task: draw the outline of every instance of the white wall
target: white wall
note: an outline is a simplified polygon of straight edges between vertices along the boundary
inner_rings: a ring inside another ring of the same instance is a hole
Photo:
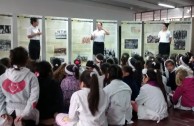
[[[133,20],[134,18],[134,14],[131,10],[119,7],[110,6],[110,5],[99,4],[91,2],[80,2],[80,0],[1,0],[0,3],[0,13],[5,13],[24,14],[36,15],[51,16],[71,17],[78,18],[82,18],[101,19],[122,20]]]

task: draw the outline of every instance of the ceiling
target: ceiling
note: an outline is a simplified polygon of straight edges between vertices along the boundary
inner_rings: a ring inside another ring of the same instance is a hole
[[[132,10],[136,12],[139,12],[152,10],[165,9],[159,6],[158,5],[159,2],[161,2],[173,5],[176,7],[186,6],[190,5],[194,5],[194,0],[82,0],[84,1],[88,1],[98,3],[105,4],[109,5],[114,6],[125,8]]]

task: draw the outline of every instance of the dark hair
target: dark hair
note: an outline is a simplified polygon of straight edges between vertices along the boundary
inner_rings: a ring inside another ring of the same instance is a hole
[[[129,57],[129,54],[127,53],[123,53],[121,59],[121,64],[122,66],[127,65]]]
[[[95,64],[94,63],[93,61],[89,60],[88,62],[87,60],[86,67],[95,68],[100,76],[101,75],[102,75],[99,67]]]
[[[65,63],[61,65],[57,70],[53,72],[53,77],[56,81],[61,82],[65,77],[65,71],[66,63]]]
[[[74,77],[77,79],[79,79],[79,68],[75,65],[70,65],[66,66],[66,69],[69,71],[74,73]]]
[[[5,73],[6,69],[6,67],[2,64],[0,64],[0,76]]]
[[[61,60],[59,58],[55,58],[52,60],[53,70],[53,71],[57,70],[61,65]]]
[[[102,75],[103,73],[105,76],[103,83],[104,87],[105,87],[108,82],[108,71],[110,67],[110,64],[106,63],[103,63],[101,66]]]
[[[21,47],[17,47],[12,50],[10,50],[10,58],[11,66],[12,68],[14,64],[15,65],[18,67],[14,69],[18,70],[21,68],[19,67],[23,67],[27,65],[26,64],[28,60],[29,59],[27,50],[25,48]]]
[[[37,67],[36,71],[39,73],[39,77],[41,78],[52,77],[52,67],[50,63],[46,61],[42,61],[38,63],[37,62]]]
[[[115,56],[113,59],[115,64],[118,65],[119,63],[117,58]]]
[[[104,61],[104,55],[100,53],[96,55],[96,59],[97,59],[101,62],[97,62],[100,63],[100,66]]]
[[[115,64],[114,59],[110,58],[109,57],[106,61],[106,63],[108,63],[112,65]]]
[[[167,29],[169,25],[169,24],[170,23],[163,23],[163,26],[164,24]]]
[[[133,70],[132,67],[125,65],[127,66],[123,66],[122,69],[123,71],[129,73],[131,76],[133,74]]]
[[[88,95],[88,102],[90,111],[94,117],[95,115],[95,114],[98,110],[99,101],[100,97],[99,94],[100,96],[99,91],[99,85],[97,75],[90,71],[87,70],[83,72],[80,77],[80,81],[84,83],[87,88],[90,88],[90,91]]]
[[[174,66],[175,66],[175,64],[173,60],[169,59],[167,61],[166,59],[165,66],[170,63],[171,64]]]
[[[108,71],[109,77],[108,76],[109,82],[110,82],[115,79],[123,80],[122,79],[122,74],[123,76],[122,69],[117,65],[111,65]]]
[[[37,62],[33,60],[29,59],[28,60],[26,66],[29,70],[30,69],[31,72],[35,73],[36,72],[36,68]]]
[[[30,18],[30,22],[32,26],[33,24],[33,23],[38,21],[39,20],[35,17],[31,17],[33,18]]]
[[[8,58],[2,58],[0,61],[1,64],[8,68],[12,67],[11,66],[10,59]]]
[[[155,70],[153,69],[149,69],[151,68],[147,69],[147,76],[149,77],[149,81],[156,81],[157,83],[157,85],[161,90],[165,99],[166,103],[168,103],[167,100],[167,95],[164,85],[162,81],[162,75],[160,71],[156,69]]]

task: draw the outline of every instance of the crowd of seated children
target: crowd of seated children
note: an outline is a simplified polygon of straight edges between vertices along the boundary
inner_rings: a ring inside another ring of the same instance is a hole
[[[190,52],[183,55],[173,55],[169,57],[147,57],[145,62],[142,56],[136,54],[130,57],[128,53],[123,54],[119,63],[116,58],[112,58],[104,59],[103,54],[97,54],[95,60],[96,61],[87,61],[86,68],[80,65],[81,60],[77,59],[73,64],[61,63],[60,59],[54,59],[53,65],[46,61],[31,61],[28,57],[28,52],[22,47],[18,47],[10,51],[10,58],[4,58],[0,60],[0,114],[0,125],[3,124],[7,126],[14,124],[18,125],[36,126],[34,125],[44,126],[55,125],[56,122],[59,126],[69,125],[86,126],[122,126],[128,123],[130,123],[137,113],[137,118],[143,120],[151,120],[159,122],[161,120],[168,117],[168,107],[170,99],[175,109],[188,110],[194,110],[194,80],[193,73],[194,63],[193,56]],[[79,60],[79,65],[75,62]]]

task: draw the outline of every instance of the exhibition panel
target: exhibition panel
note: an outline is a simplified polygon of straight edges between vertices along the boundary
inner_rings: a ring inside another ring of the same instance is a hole
[[[18,46],[21,46],[25,47],[28,51],[28,46],[30,41],[27,36],[27,31],[30,26],[31,26],[30,22],[30,18],[34,17],[38,19],[39,24],[38,29],[39,27],[40,32],[42,32],[42,16],[28,15],[18,15],[17,18],[17,28],[18,34],[17,32],[18,36]],[[42,34],[40,37],[40,43],[41,49],[42,47]],[[40,56],[42,60],[42,53],[40,53]],[[40,52],[42,52],[42,49],[41,50]],[[44,32],[43,35],[44,37]]]
[[[8,57],[9,55],[9,50],[12,48],[13,44],[13,28],[12,23],[13,25],[12,15],[8,14],[0,14],[0,55],[1,59],[3,57]]]
[[[144,33],[143,31],[144,35],[144,41],[143,45],[144,43],[143,53],[144,55],[143,56],[145,57],[149,55],[149,56],[158,54],[158,47],[159,43],[158,34],[162,29],[162,26],[163,22],[159,21],[147,21],[149,22],[144,22]]]
[[[124,53],[129,53],[130,55],[137,54],[142,55],[142,22],[132,21],[122,21],[121,24],[121,54]]]
[[[84,19],[72,18],[71,21],[72,26],[71,29],[71,35],[72,47],[71,45],[72,50],[71,55],[72,63],[74,59],[79,58],[81,61],[83,66],[84,65],[85,65],[87,61],[88,60],[92,60],[93,58],[92,51],[92,47],[91,34],[93,31],[93,20],[91,19]]]
[[[105,48],[104,53],[105,57],[117,57],[118,55],[118,28],[117,21],[115,20],[97,20],[97,22],[102,22],[103,26],[103,28],[107,30],[110,34],[111,35],[107,35],[105,36],[105,40],[104,45],[105,43]]]
[[[68,62],[68,37],[69,39],[68,32],[68,18],[58,17],[51,17],[47,16],[46,18],[45,16],[45,28],[46,46],[46,60],[50,62],[55,58],[60,58],[62,62]]]

